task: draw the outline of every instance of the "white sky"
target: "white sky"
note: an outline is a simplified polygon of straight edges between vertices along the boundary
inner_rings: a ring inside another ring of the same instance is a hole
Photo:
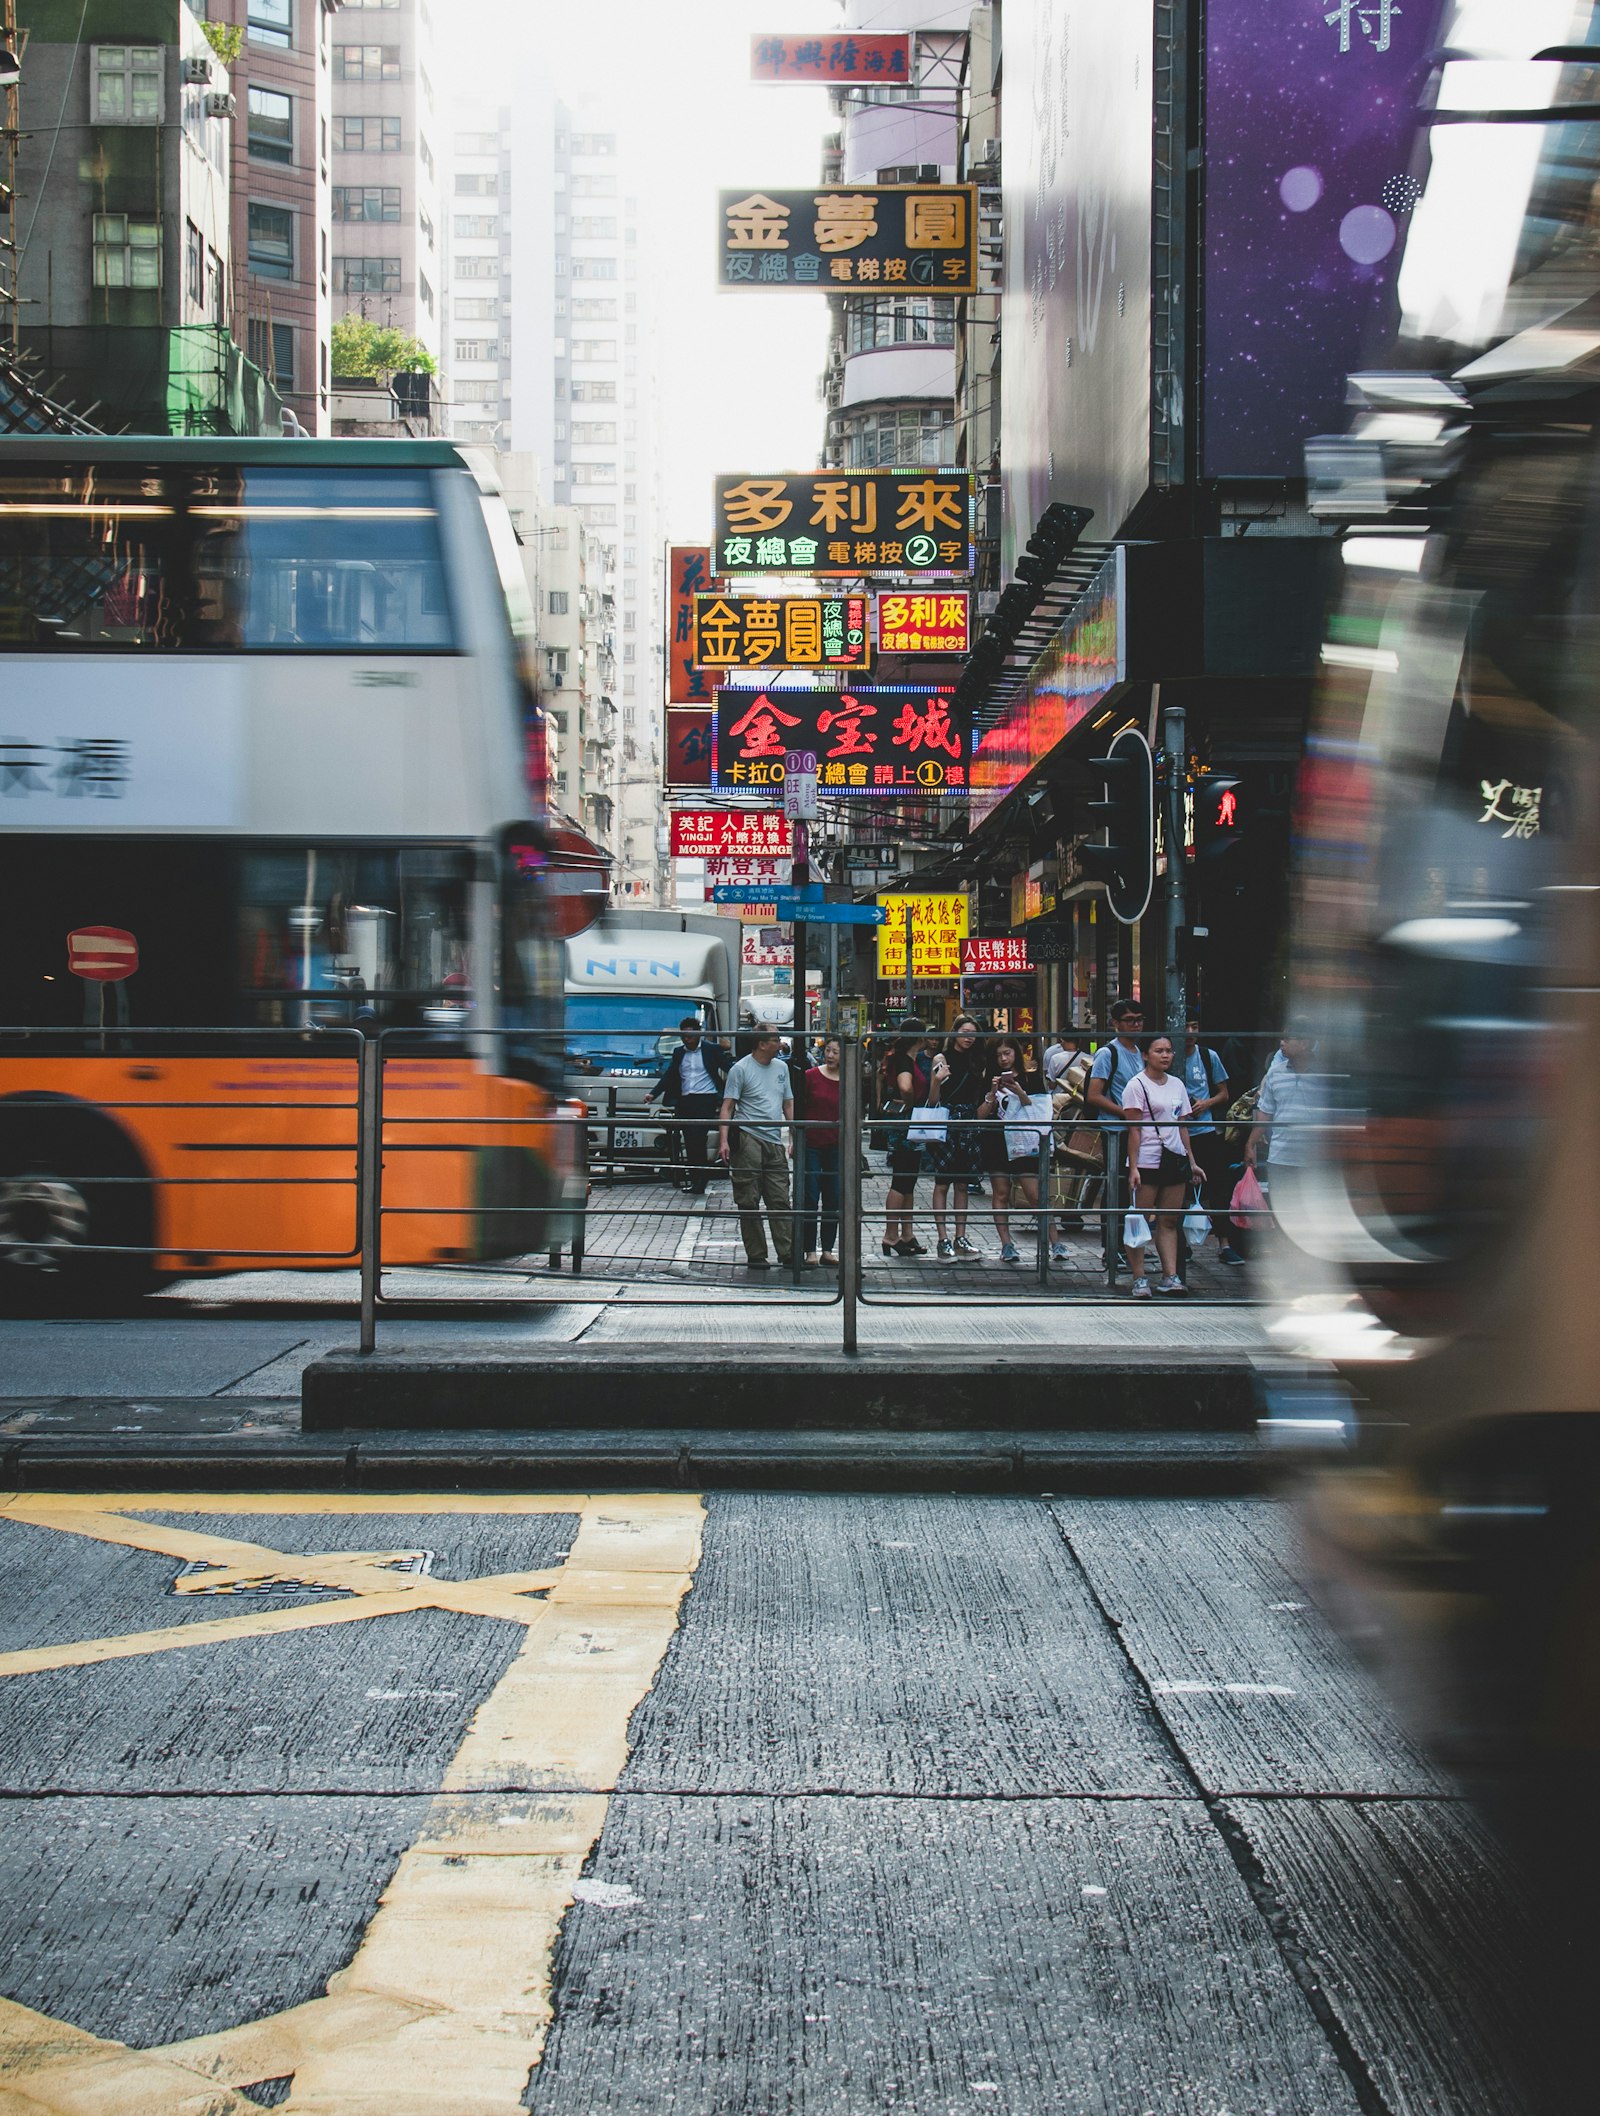
[[[822,138],[833,126],[825,90],[750,81],[750,37],[756,33],[838,29],[839,0],[452,0],[434,16],[442,28],[441,71],[453,63],[460,86],[502,96],[516,107],[518,75],[541,102],[553,90],[572,104],[588,92],[604,97],[649,177],[639,185],[642,205],[654,224],[653,253],[664,269],[657,293],[657,351],[664,452],[664,531],[674,541],[708,540],[712,478],[721,471],[781,471],[815,464],[825,419],[818,391],[826,340],[826,301],[821,292],[714,288],[715,194],[719,188],[804,186],[818,179]]]

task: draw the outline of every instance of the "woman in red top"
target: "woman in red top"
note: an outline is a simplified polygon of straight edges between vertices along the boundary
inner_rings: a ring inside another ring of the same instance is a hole
[[[807,1264],[836,1265],[839,1198],[839,1128],[842,1046],[836,1037],[825,1038],[819,1064],[799,1075],[799,1115],[803,1120],[804,1182],[801,1221],[802,1244]],[[820,1209],[821,1253],[816,1249]]]

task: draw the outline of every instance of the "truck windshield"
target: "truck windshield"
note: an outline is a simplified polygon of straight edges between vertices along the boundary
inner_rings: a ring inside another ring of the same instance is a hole
[[[666,1061],[679,1036],[678,1022],[685,1017],[681,1002],[670,1008],[659,997],[624,995],[568,995],[565,1008],[566,1036],[569,1061],[598,1070],[654,1070]]]

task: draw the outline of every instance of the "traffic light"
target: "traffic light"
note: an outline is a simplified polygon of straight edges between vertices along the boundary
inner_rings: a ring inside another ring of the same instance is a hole
[[[1140,730],[1127,727],[1115,737],[1106,755],[1088,760],[1103,784],[1101,798],[1089,802],[1089,812],[1105,830],[1104,840],[1087,842],[1079,852],[1080,869],[1090,879],[1106,882],[1109,908],[1120,923],[1135,924],[1143,915],[1152,893],[1154,874],[1154,770],[1152,752]]]
[[[1244,786],[1240,778],[1204,773],[1193,781],[1195,851],[1197,860],[1212,861],[1225,857],[1244,839],[1246,819]]]

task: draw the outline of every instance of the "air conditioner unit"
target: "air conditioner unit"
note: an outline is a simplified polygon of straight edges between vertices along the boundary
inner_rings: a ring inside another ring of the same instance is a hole
[[[233,94],[225,92],[209,93],[205,99],[205,110],[208,117],[230,119],[236,114],[236,99]]]
[[[212,61],[208,57],[198,55],[187,58],[184,63],[184,80],[186,85],[203,87],[209,84],[213,75]]]

